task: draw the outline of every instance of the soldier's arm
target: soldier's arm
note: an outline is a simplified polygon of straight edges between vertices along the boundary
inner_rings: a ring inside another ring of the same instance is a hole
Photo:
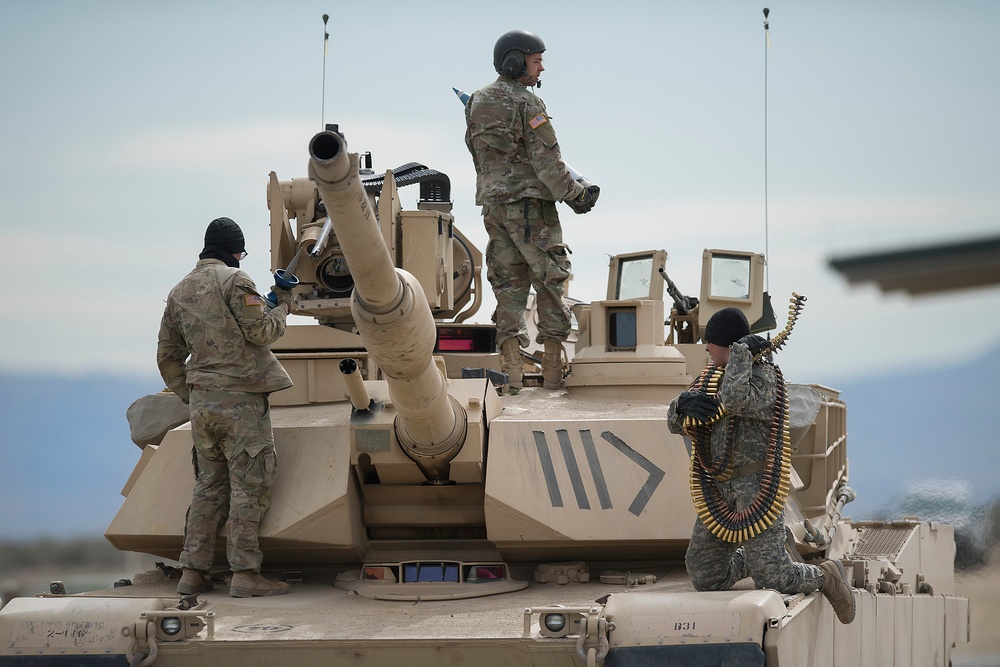
[[[486,161],[491,163],[503,156],[509,157],[516,146],[521,140],[518,134],[520,127],[520,119],[516,111],[508,104],[485,95],[480,99],[474,94],[465,108],[467,127],[465,138],[467,146],[478,169],[482,167],[482,162],[487,153],[496,153],[497,155]]]
[[[725,379],[719,392],[719,397],[728,413],[758,419],[766,419],[770,417],[776,397],[776,387],[773,368],[761,367],[762,372],[755,374],[753,370],[752,357],[746,345],[736,344],[730,347],[730,359],[725,372]]]
[[[165,311],[161,324],[158,336],[157,351],[157,362],[158,368],[165,385],[186,403],[189,399],[189,392],[186,382],[186,361],[189,355],[185,341],[176,328],[172,325],[169,315]]]
[[[480,162],[475,148],[472,134],[473,126],[472,111],[474,94],[468,101],[465,107],[465,114],[467,125],[465,136],[465,142],[468,149],[473,158],[474,164],[478,172]]]
[[[287,309],[282,305],[266,311],[264,298],[258,293],[252,280],[245,273],[239,272],[234,275],[232,288],[226,291],[228,295],[230,308],[242,332],[244,339],[258,347],[268,346],[284,334],[286,326]]]
[[[675,398],[668,406],[668,418],[667,422],[668,430],[672,433],[678,434],[683,433],[683,426],[684,416],[677,412],[677,399]]]
[[[559,201],[577,198],[583,191],[583,186],[573,180],[563,160],[552,123],[541,101],[536,99],[526,104],[523,117],[525,144],[529,159],[538,177]]]

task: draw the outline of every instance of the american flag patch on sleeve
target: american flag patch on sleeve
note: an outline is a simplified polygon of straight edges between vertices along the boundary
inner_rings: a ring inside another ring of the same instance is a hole
[[[264,302],[262,297],[256,294],[248,294],[244,296],[245,305],[249,307],[254,306],[263,306]]]
[[[540,114],[529,120],[529,124],[532,129],[536,129],[545,123],[548,119],[544,114]]]

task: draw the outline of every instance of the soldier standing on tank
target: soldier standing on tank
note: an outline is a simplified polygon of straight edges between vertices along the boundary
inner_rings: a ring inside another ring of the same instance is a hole
[[[524,31],[511,31],[501,36],[494,46],[494,66],[499,79],[472,94],[466,106],[467,133],[464,137],[477,171],[476,204],[481,205],[489,241],[486,251],[488,276],[498,304],[494,316],[503,372],[509,375],[509,389],[514,394],[522,387],[522,365],[520,349],[529,345],[524,315],[530,288],[535,287],[538,307],[538,342],[544,345],[542,372],[544,388],[558,389],[562,381],[562,345],[570,331],[570,314],[563,302],[564,284],[571,272],[568,246],[564,243],[555,203],[564,200],[578,215],[591,211],[600,191],[596,185],[574,181],[562,158],[550,117],[542,100],[527,88],[540,84],[544,43],[537,35]]]
[[[752,335],[745,315],[738,308],[726,308],[714,314],[707,324],[704,336],[713,365],[726,367],[716,397],[697,391],[685,391],[670,403],[668,410],[668,429],[674,433],[682,433],[685,415],[706,423],[716,414],[720,402],[725,408],[725,415],[712,425],[710,445],[713,459],[721,457],[727,444],[730,421],[735,420],[731,445],[734,449],[733,474],[726,482],[714,481],[730,508],[738,512],[749,506],[756,496],[761,482],[777,391],[775,367],[768,363],[753,363],[753,356],[768,344],[762,338]],[[685,559],[687,570],[697,591],[729,590],[738,580],[751,576],[756,587],[773,589],[785,594],[806,593],[821,590],[834,609],[841,623],[853,622],[856,603],[843,566],[838,560],[826,560],[818,566],[793,561],[787,550],[783,510],[774,522],[760,534],[739,545],[716,537],[697,518]]]
[[[292,386],[292,381],[267,346],[284,334],[292,293],[273,287],[279,306],[269,310],[249,276],[239,269],[239,261],[246,256],[243,232],[233,220],[223,217],[212,221],[206,231],[203,250],[194,269],[173,288],[168,297],[158,337],[157,363],[165,385],[190,406],[195,486],[186,518],[184,546],[178,563],[184,570],[176,591],[184,595],[213,589],[208,574],[213,561],[215,541],[221,525],[228,520],[227,556],[233,574],[229,593],[234,597],[266,596],[288,593],[288,583],[267,581],[260,573],[262,557],[258,542],[259,523],[268,506],[277,466],[267,394]]]

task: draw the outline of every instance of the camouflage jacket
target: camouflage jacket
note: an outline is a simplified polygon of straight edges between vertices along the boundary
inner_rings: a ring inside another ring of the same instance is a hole
[[[726,415],[713,426],[711,440],[712,457],[721,457],[724,448],[729,420],[736,419],[734,438],[735,454],[733,464],[737,467],[765,460],[774,406],[777,396],[777,380],[774,366],[768,363],[752,364],[752,357],[746,345],[734,344],[730,349],[730,357],[717,395],[726,409]],[[674,433],[683,433],[683,415],[677,413],[675,400],[668,406],[668,429]]]
[[[287,311],[282,305],[266,313],[263,299],[248,275],[215,259],[203,259],[170,292],[161,322],[157,348],[157,363],[162,377],[168,387],[184,400],[188,401],[190,385],[204,389],[269,393],[293,386],[290,378],[268,347],[285,332]]]
[[[496,81],[473,93],[466,106],[467,129],[465,139],[477,171],[476,204],[491,205],[510,203],[526,198],[560,201],[577,197],[583,192],[583,186],[573,180],[562,159],[554,130],[543,101],[518,82],[502,75]]]

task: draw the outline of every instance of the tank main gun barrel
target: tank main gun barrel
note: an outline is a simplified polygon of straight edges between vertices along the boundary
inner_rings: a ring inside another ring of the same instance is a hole
[[[433,359],[436,331],[432,313],[419,283],[412,275],[394,266],[360,177],[358,154],[348,154],[345,139],[337,133],[325,131],[314,136],[310,143],[309,177],[316,185],[322,198],[339,244],[351,268],[355,285],[351,307],[355,324],[370,354],[386,378],[390,396],[397,412],[396,435],[403,450],[420,468],[429,481],[440,484],[448,481],[449,463],[463,446],[467,428],[465,411],[448,392],[445,378]]]
[[[358,175],[358,163],[356,155],[348,154],[345,140],[338,134],[331,132],[321,132],[314,136],[309,145],[310,156],[309,177],[317,185],[338,240],[352,269],[357,265],[360,270],[352,271],[357,295],[371,309],[382,309],[401,299],[403,288],[388,251],[382,239],[378,224]]]

